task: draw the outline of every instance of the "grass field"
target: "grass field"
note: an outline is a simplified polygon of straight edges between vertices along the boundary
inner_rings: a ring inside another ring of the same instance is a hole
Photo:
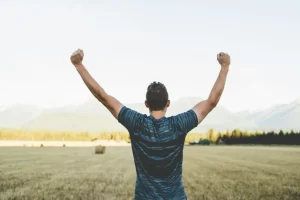
[[[107,200],[122,199],[133,199],[135,176],[135,170],[130,147],[107,147],[105,155],[94,155],[94,148],[71,148],[49,147],[39,148],[22,147],[18,148],[0,148],[0,200],[12,199],[16,200],[55,199],[79,199],[90,200],[103,199]],[[206,147],[186,146],[184,152],[183,180],[189,200],[204,199],[236,200],[245,199],[295,200],[300,199],[300,148],[294,147],[264,147],[260,146],[252,147],[216,147],[210,146]]]

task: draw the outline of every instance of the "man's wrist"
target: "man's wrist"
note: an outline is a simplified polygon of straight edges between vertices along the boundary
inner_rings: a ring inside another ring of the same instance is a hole
[[[229,65],[224,66],[226,65],[222,65],[221,67],[221,71],[227,73],[229,70]]]
[[[81,62],[80,64],[74,65],[77,70],[77,71],[81,71],[84,70],[84,66]]]

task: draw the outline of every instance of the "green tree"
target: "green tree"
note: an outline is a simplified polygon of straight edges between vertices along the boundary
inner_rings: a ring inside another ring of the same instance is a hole
[[[208,140],[212,141],[215,133],[214,134],[214,129],[209,129],[207,133],[207,136]]]

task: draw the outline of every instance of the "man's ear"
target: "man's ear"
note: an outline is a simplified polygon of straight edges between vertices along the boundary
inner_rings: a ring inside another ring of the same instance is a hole
[[[149,107],[149,106],[147,102],[148,101],[145,101],[145,105],[148,109]]]
[[[167,107],[171,106],[170,105],[170,100],[168,100],[166,106]]]

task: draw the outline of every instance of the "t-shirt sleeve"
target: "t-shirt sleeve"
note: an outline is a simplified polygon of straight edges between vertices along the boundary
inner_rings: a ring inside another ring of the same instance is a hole
[[[135,131],[141,123],[141,122],[143,115],[131,109],[124,106],[123,106],[120,111],[118,117],[118,122],[122,124],[129,132]]]
[[[175,117],[178,128],[180,129],[182,133],[186,135],[189,132],[193,129],[198,126],[198,119],[196,113],[191,109],[186,112],[176,115]]]

